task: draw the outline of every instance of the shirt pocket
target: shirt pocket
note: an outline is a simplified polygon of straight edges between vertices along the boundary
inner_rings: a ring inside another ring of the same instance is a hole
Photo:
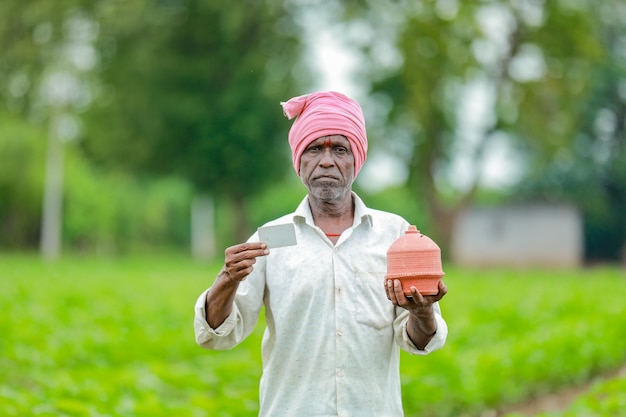
[[[387,328],[391,330],[393,322],[395,311],[393,304],[387,299],[384,284],[384,272],[356,271],[355,287],[356,293],[354,297],[355,303],[354,313],[356,322],[366,325],[378,330]]]

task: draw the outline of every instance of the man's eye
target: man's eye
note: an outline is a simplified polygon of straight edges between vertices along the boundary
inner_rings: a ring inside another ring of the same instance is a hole
[[[334,149],[335,153],[342,155],[346,154],[348,152],[346,147],[335,147]]]
[[[311,146],[306,149],[307,152],[319,152],[321,148],[321,146]]]

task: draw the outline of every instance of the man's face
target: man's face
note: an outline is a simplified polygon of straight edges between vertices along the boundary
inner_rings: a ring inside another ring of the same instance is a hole
[[[300,160],[300,176],[310,195],[325,201],[340,199],[350,192],[354,176],[354,159],[348,139],[341,135],[333,135],[319,138],[309,144],[304,151]]]

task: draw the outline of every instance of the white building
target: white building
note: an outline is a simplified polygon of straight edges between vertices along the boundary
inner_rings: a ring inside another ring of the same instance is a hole
[[[525,204],[495,208],[474,208],[467,210],[459,216],[453,232],[451,251],[452,260],[458,265],[475,266],[525,266],[576,267],[582,264],[584,250],[582,217],[578,210],[572,206],[566,205],[536,204]]]

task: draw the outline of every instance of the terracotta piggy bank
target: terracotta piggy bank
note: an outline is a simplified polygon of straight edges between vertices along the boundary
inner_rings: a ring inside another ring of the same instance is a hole
[[[389,248],[387,252],[387,272],[386,279],[397,279],[401,281],[403,291],[405,295],[411,295],[410,288],[414,285],[422,295],[434,295],[438,293],[438,284],[444,274],[441,259],[441,251],[438,245],[428,237],[420,233],[416,226],[411,225],[403,236],[399,237]]]

